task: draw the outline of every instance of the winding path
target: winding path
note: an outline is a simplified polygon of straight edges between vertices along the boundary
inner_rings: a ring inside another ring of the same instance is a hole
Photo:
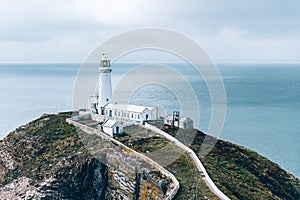
[[[167,133],[154,126],[147,123],[144,124],[146,125],[139,125],[145,128],[155,132],[161,135],[173,143],[180,148],[188,153],[192,159],[200,174],[202,175],[203,179],[207,185],[215,195],[217,195],[220,199],[225,200],[230,200],[230,198],[225,195],[214,183],[208,174],[205,168],[198,157],[193,150],[188,147],[182,143],[178,140]]]
[[[113,143],[115,145],[122,148],[122,149],[126,149],[127,152],[133,154],[138,157],[140,158],[160,171],[164,175],[172,180],[172,185],[166,196],[165,200],[172,200],[177,193],[180,187],[179,183],[175,176],[157,163],[146,156],[133,150],[117,140],[116,140],[100,130],[99,129],[90,127],[85,124],[80,123],[80,121],[91,120],[91,116],[88,114],[84,115],[80,115],[69,118],[66,119],[66,122],[73,125],[86,133],[90,134],[94,134],[98,136],[103,140],[109,141]]]

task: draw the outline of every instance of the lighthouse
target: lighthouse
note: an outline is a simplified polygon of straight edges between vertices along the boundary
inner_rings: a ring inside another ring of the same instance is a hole
[[[100,73],[99,78],[99,88],[98,107],[98,111],[100,115],[104,115],[105,106],[111,103],[112,103],[112,95],[111,76],[111,72],[112,70],[110,65],[110,61],[109,57],[105,54],[102,54],[102,56],[100,60],[100,65],[98,69]]]

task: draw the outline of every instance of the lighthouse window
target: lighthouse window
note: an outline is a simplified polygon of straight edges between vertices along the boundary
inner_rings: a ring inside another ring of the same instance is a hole
[[[109,100],[107,97],[106,101],[108,102]]]

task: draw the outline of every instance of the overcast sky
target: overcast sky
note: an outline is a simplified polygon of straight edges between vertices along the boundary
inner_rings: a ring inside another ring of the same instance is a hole
[[[121,32],[144,27],[158,27],[176,30],[192,38],[204,47],[215,62],[300,62],[300,1],[294,0],[285,1],[277,0],[194,0],[187,1],[165,0],[77,0],[0,0],[0,62],[57,62],[61,61],[68,62],[82,62],[95,47],[107,39]]]

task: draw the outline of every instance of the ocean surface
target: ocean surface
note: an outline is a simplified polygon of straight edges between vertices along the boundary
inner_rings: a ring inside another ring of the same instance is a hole
[[[226,118],[221,138],[254,150],[275,162],[288,171],[300,178],[300,68],[300,64],[217,64],[225,85],[227,100],[227,107]],[[73,88],[80,64],[0,64],[0,138],[4,137],[12,130],[38,117],[44,113],[51,113],[72,110],[73,106]],[[149,83],[138,88],[129,99],[131,103],[149,106],[154,105],[161,108],[164,115],[176,110],[181,110],[180,103],[176,100],[178,95],[166,87],[156,84]],[[168,64],[184,76],[194,91],[199,102],[200,113],[199,129],[205,132],[209,126],[211,106],[209,93],[204,80],[185,64]],[[137,65],[120,63],[113,66],[112,80],[114,86]],[[181,82],[171,78],[174,88],[181,88]],[[193,104],[187,110],[182,113],[188,113],[194,111]],[[141,79],[150,74],[142,73],[137,78]]]

